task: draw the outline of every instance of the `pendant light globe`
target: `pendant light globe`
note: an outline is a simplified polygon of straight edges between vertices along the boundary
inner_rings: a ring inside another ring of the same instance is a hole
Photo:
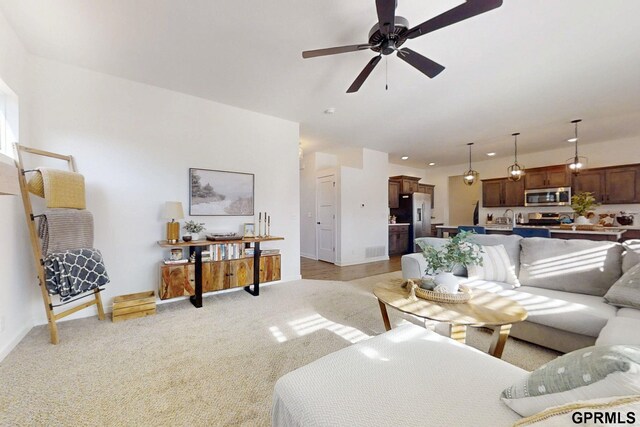
[[[479,174],[477,171],[473,170],[471,162],[471,146],[475,143],[468,143],[469,151],[469,170],[464,173],[463,176],[463,181],[466,185],[471,186],[478,180]]]
[[[509,180],[514,181],[518,181],[524,176],[525,172],[525,168],[518,163],[517,154],[518,147],[517,146],[517,138],[520,133],[513,133],[512,136],[514,136],[514,143],[515,149],[514,164],[508,167],[508,174],[507,176]]]

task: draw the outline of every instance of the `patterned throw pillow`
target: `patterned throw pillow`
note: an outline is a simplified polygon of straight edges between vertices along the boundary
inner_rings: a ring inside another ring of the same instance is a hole
[[[604,298],[609,303],[621,307],[627,307],[640,309],[640,264],[637,264],[626,272],[621,278],[617,280],[605,295]]]
[[[549,408],[578,401],[617,396],[624,396],[640,394],[640,346],[629,346],[616,345],[612,346],[595,346],[577,350],[562,356],[537,369],[515,384],[502,392],[501,398],[511,409],[523,416],[528,417]]]
[[[504,245],[483,246],[482,247],[482,256],[483,260],[482,265],[472,265],[468,266],[468,277],[473,280],[480,280],[500,282],[510,284],[515,288],[521,286],[515,273],[514,268],[511,264],[509,257]]]

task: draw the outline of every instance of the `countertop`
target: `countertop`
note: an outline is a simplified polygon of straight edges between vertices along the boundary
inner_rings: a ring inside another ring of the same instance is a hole
[[[635,227],[617,227],[605,228],[602,230],[572,230],[562,229],[558,226],[535,226],[519,225],[523,228],[545,228],[549,229],[551,233],[576,234],[612,235],[620,238],[627,230]],[[512,226],[505,226],[487,225],[483,226],[488,230],[499,231],[512,231]],[[456,228],[459,226],[443,225],[435,227],[439,229],[449,229]]]
[[[409,223],[398,223],[392,224],[390,223],[387,225],[392,226],[407,226],[411,224]]]

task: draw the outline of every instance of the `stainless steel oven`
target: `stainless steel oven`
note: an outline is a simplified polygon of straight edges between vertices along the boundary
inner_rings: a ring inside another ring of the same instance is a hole
[[[558,187],[560,188],[538,189],[525,190],[525,206],[562,206],[571,204],[571,187]]]

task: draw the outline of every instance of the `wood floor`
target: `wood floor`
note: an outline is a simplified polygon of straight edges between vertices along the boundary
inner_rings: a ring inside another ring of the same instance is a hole
[[[341,267],[326,262],[313,260],[307,258],[301,257],[301,274],[303,279],[330,280],[348,281],[370,276],[401,270],[401,256],[391,256],[389,260],[349,266]]]

